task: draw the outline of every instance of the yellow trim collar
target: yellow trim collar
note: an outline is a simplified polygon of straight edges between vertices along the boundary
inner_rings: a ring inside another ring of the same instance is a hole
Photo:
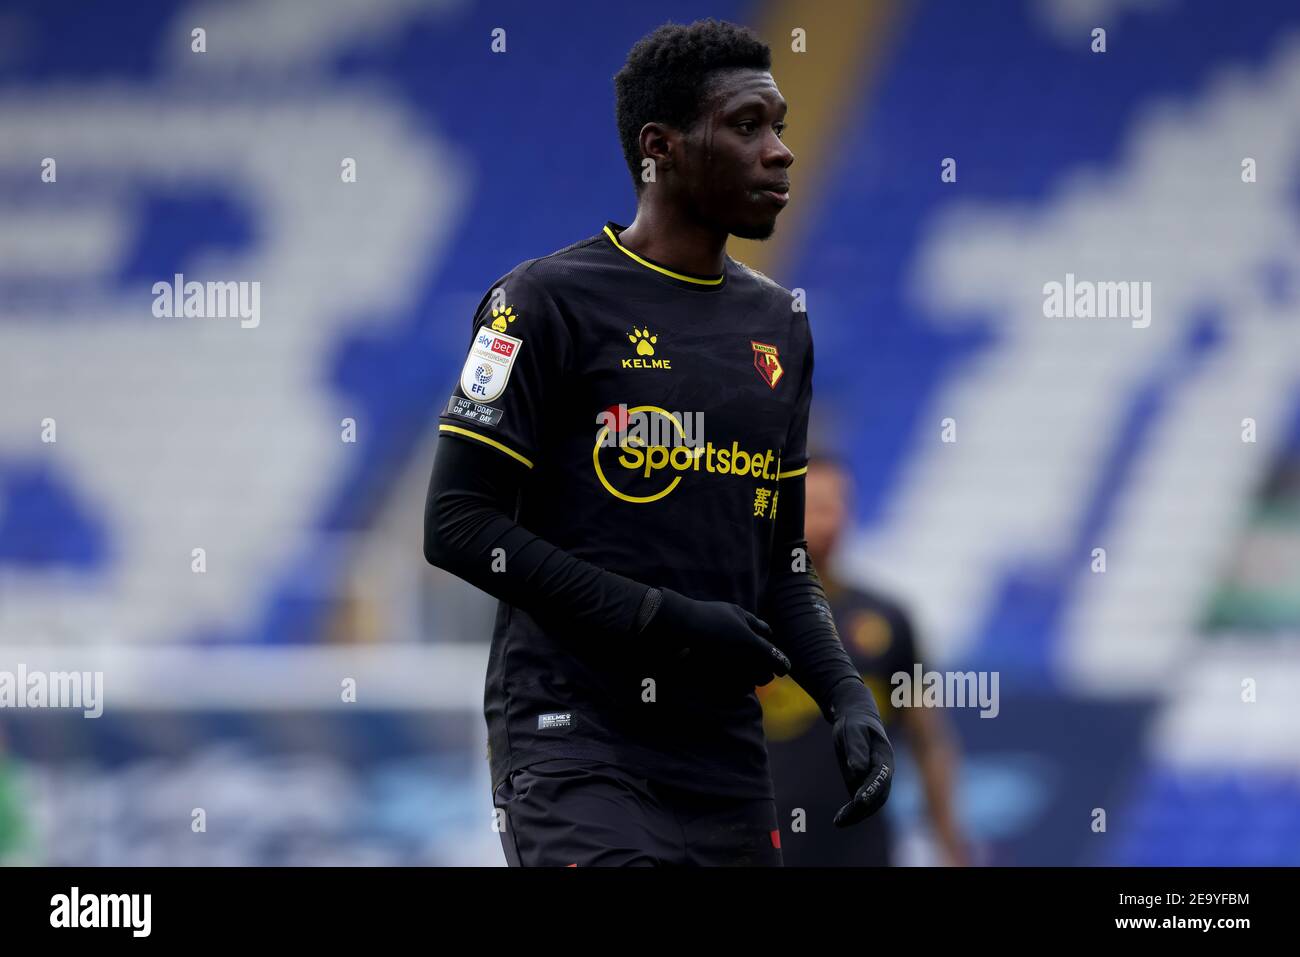
[[[647,260],[631,251],[622,245],[607,224],[603,230],[615,247],[638,263],[654,271],[678,280],[700,285],[711,286],[716,286],[721,284],[725,278],[725,274],[715,279],[703,279],[689,276],[666,269]]]

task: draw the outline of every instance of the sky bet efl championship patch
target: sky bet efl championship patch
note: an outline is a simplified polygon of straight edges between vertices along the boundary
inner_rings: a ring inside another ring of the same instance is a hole
[[[498,332],[484,326],[478,332],[463,369],[460,381],[462,390],[466,396],[479,402],[488,402],[499,396],[506,386],[509,376],[522,345],[520,339]]]

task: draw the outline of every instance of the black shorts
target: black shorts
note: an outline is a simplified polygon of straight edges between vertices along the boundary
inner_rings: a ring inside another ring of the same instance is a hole
[[[776,806],[773,800],[726,797],[668,786],[610,764],[576,759],[549,759],[512,772],[493,795],[503,847],[509,866],[782,866]]]

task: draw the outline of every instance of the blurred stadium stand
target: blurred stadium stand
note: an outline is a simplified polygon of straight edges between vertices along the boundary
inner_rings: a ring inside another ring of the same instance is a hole
[[[940,668],[997,670],[1003,699],[997,719],[954,713],[966,758],[959,789],[962,819],[988,862],[1016,864],[1300,864],[1300,4],[1163,0],[883,1],[873,5],[663,1],[647,8],[580,1],[563,17],[538,4],[371,0],[94,4],[55,0],[4,0],[0,23],[0,666],[104,668],[104,717],[0,710],[0,860],[60,863],[503,863],[491,824],[479,703],[494,602],[422,562],[420,519],[439,409],[456,379],[475,303],[507,268],[633,217],[631,189],[614,130],[611,79],[633,41],[660,22],[709,15],[754,24],[777,49],[776,78],[791,99],[794,201],[772,245],[737,244],[732,253],[806,293],[817,345],[816,434],[852,462],[861,492],[842,571],[907,599]],[[1066,277],[1153,283],[1152,324],[1043,318],[1042,285]],[[261,282],[261,321],[154,318],[152,283],[187,278]],[[912,864],[931,860],[916,781],[905,769],[891,803]],[[810,22],[808,54],[785,53],[790,29]],[[358,675],[357,704],[339,702],[339,678]],[[202,840],[189,829],[194,807],[210,811]],[[1089,51],[1094,26],[1108,29],[1107,53]],[[957,159],[957,182],[939,181],[944,157]],[[43,158],[57,160],[57,182],[40,181]],[[193,28],[206,29],[207,53],[191,52]],[[1256,160],[1258,181],[1242,183],[1242,158]],[[345,157],[357,160],[357,182],[340,181]],[[496,27],[508,31],[504,55],[489,48]],[[206,549],[206,573],[191,571],[194,547]],[[1094,548],[1106,548],[1106,573],[1092,572]],[[1094,808],[1106,809],[1106,833],[1091,830]],[[949,417],[959,440],[939,441]]]

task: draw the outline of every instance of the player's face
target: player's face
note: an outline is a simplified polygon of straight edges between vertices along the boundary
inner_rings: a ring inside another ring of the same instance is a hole
[[[847,477],[838,467],[813,464],[805,475],[805,535],[814,564],[825,559],[830,555],[847,519],[849,490]]]
[[[713,80],[709,105],[687,138],[682,179],[698,217],[730,234],[749,239],[766,239],[774,232],[776,219],[788,200],[789,180],[788,169],[795,157],[781,140],[787,106],[769,72],[745,69],[724,72]]]

